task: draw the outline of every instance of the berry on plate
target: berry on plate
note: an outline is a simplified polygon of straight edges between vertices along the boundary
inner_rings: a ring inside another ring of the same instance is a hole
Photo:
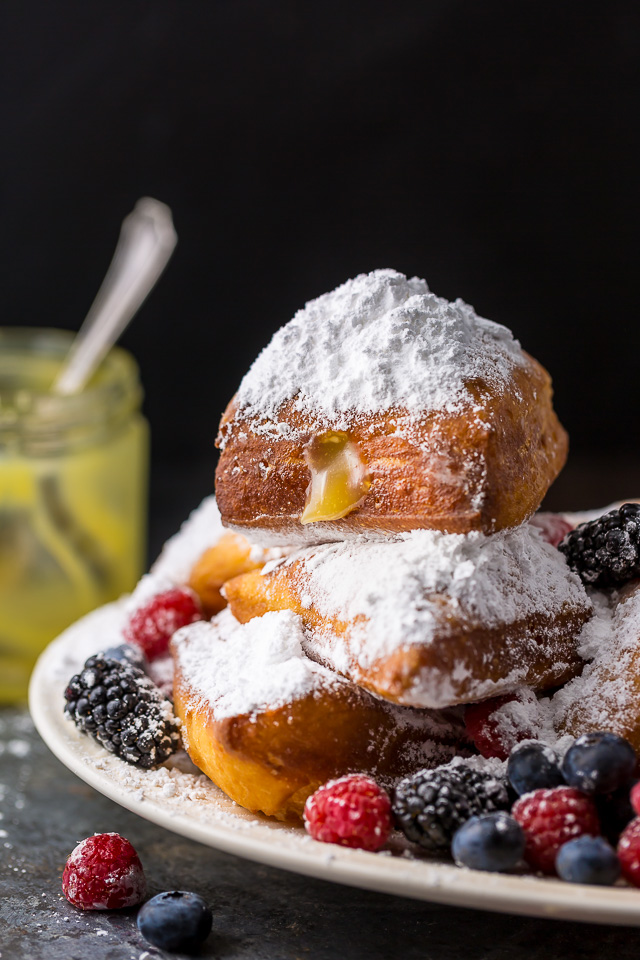
[[[568,564],[581,578],[585,584],[602,588],[617,586],[640,576],[640,504],[627,503],[595,520],[581,524],[565,536],[558,546],[559,550],[565,554]]]
[[[636,766],[636,754],[631,744],[623,738],[608,732],[592,732],[580,736],[566,752],[562,765],[562,772],[566,783],[590,795],[611,793],[630,781]]]
[[[546,512],[539,512],[530,517],[529,524],[537,528],[541,531],[543,539],[550,544],[555,547],[565,538],[568,533],[574,529],[574,525],[570,522],[561,514]]]
[[[556,857],[556,871],[559,877],[568,882],[598,885],[613,885],[619,877],[621,868],[619,859],[615,851],[605,839],[601,837],[581,836],[564,844],[559,850]]]
[[[622,874],[625,880],[634,886],[640,887],[640,818],[636,818],[630,822],[621,835],[617,850],[620,861]]]
[[[391,803],[388,795],[375,781],[363,775],[350,775],[329,782],[317,790],[306,802],[304,813],[305,826],[312,839],[370,851],[377,851],[387,842],[391,829]]]
[[[84,910],[112,910],[130,907],[142,902],[146,894],[146,882],[141,862],[134,848],[128,840],[115,833],[93,835],[77,845],[67,859],[62,878],[62,887],[65,897],[71,904]]]
[[[459,764],[419,772],[399,782],[394,793],[393,812],[396,825],[408,839],[429,850],[436,851],[447,850],[456,831],[473,816],[508,809],[509,803],[506,781],[467,765]]]
[[[582,835],[597,836],[601,833],[596,807],[593,800],[572,787],[561,786],[551,789],[539,789],[520,797],[511,810],[512,816],[521,824],[526,836],[525,859],[532,868],[552,875],[555,871],[555,861],[558,849],[570,840]]]
[[[507,777],[516,793],[520,795],[539,789],[547,789],[563,785],[565,781],[562,774],[558,757],[549,746],[539,741],[532,741],[518,745],[512,751],[507,764]]]
[[[124,630],[125,641],[140,648],[149,661],[167,653],[172,635],[180,628],[204,618],[196,595],[188,589],[174,588],[157,595],[134,612]]]
[[[110,647],[101,651],[101,656],[107,659],[115,660],[132,665],[146,673],[148,670],[148,664],[147,659],[141,648],[128,643],[123,643],[116,646]]]
[[[525,848],[525,834],[519,823],[505,812],[497,812],[478,817],[472,817],[454,835],[452,845],[452,855],[457,865],[485,871],[507,871],[513,869],[522,859]]]
[[[179,746],[178,722],[174,716],[171,704],[140,670],[126,662],[108,659],[98,655],[87,659],[81,673],[72,677],[65,691],[65,713],[83,733],[88,733],[108,750],[127,762],[143,768],[154,767],[164,762]]]
[[[150,900],[142,907],[137,916],[137,925],[144,938],[160,949],[175,952],[193,952],[201,945],[210,933],[212,925],[212,914],[206,902],[196,894],[184,891],[172,891],[161,893]]]
[[[636,815],[632,802],[632,794],[637,781],[633,780],[610,793],[598,795],[594,797],[598,811],[603,835],[615,846],[622,832]]]
[[[469,705],[465,709],[464,720],[467,733],[480,754],[486,758],[507,759],[513,747],[522,740],[527,740],[534,737],[532,718],[537,703],[534,693],[523,690],[518,693],[510,694]]]

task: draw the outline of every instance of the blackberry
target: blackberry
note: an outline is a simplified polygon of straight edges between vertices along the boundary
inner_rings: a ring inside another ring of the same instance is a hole
[[[396,788],[392,808],[396,825],[408,839],[431,851],[441,851],[449,848],[455,832],[472,817],[500,810],[508,810],[510,806],[506,782],[492,775],[462,764],[427,770],[423,770],[401,781]]]
[[[619,585],[640,576],[640,504],[626,503],[621,507],[608,513],[599,519],[582,524],[565,536],[557,547],[565,556],[569,565],[581,578],[585,584],[601,588]]]
[[[144,673],[132,664],[105,657],[103,653],[88,658],[81,673],[72,677],[65,691],[65,713],[82,732],[89,734],[110,752],[130,763],[146,769],[162,764],[179,746],[178,722],[173,714],[171,704]]]

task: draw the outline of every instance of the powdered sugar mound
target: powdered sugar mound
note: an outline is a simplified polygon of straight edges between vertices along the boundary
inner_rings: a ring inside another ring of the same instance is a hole
[[[375,414],[397,408],[416,416],[430,410],[457,411],[472,401],[467,382],[478,379],[499,390],[509,383],[514,367],[525,362],[521,348],[507,328],[477,316],[472,307],[459,299],[452,303],[431,293],[424,281],[387,269],[363,274],[307,304],[292,320],[277,332],[246,374],[237,393],[238,415],[272,421],[270,428],[277,427],[277,412],[285,402],[296,399],[295,407],[316,423],[343,429],[347,424],[340,419],[343,414]]]
[[[569,569],[563,556],[543,540],[538,530],[526,525],[490,536],[477,532],[461,535],[418,529],[383,542],[357,541],[323,545],[296,553],[283,563],[302,561],[304,589],[301,600],[325,616],[351,621],[366,639],[359,659],[363,667],[403,646],[428,643],[440,623],[441,598],[449,598],[456,615],[487,628],[499,628],[537,615],[589,609],[590,603],[580,579]]]
[[[302,621],[298,615],[290,611],[268,613],[245,624],[238,623],[229,611],[225,609],[211,622],[201,621],[183,628],[175,634],[172,643],[177,667],[187,679],[197,701],[212,705],[216,719],[247,714],[266,709],[273,709],[302,697],[319,687],[336,682],[325,668],[306,658],[302,646],[304,639]]]
[[[175,584],[183,584],[188,581],[191,569],[196,561],[204,551],[216,543],[225,532],[222,526],[219,510],[214,496],[209,496],[193,511],[177,533],[166,542],[158,558],[150,569],[153,576],[169,578]]]
[[[226,531],[222,526],[219,512],[214,495],[204,499],[183,524],[178,532],[167,541],[149,573],[143,576],[128,599],[126,605],[127,612],[130,614],[147,603],[156,595],[178,586],[184,586],[188,581],[192,567],[206,549],[215,545]]]
[[[554,721],[558,729],[568,728],[574,733],[590,730],[611,730],[627,737],[639,727],[640,707],[640,590],[637,585],[630,585],[621,591],[608,594],[594,592],[596,615],[583,629],[580,639],[580,654],[590,660],[582,674],[557,692],[552,701]]]
[[[126,603],[127,612],[131,614],[151,600],[156,595],[176,587],[183,587],[188,583],[193,566],[206,550],[216,545],[228,531],[222,525],[219,510],[214,496],[206,497],[182,525],[179,531],[166,542],[159,556],[147,574],[143,575]],[[281,558],[290,551],[277,548],[266,549],[252,544],[250,554],[252,561],[258,563],[268,560]]]

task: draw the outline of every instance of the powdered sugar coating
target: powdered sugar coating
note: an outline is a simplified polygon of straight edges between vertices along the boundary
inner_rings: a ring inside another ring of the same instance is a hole
[[[304,633],[301,618],[291,611],[268,613],[245,624],[239,624],[228,610],[224,610],[211,622],[202,621],[181,629],[173,636],[172,647],[177,667],[187,680],[195,702],[210,704],[217,720],[276,708],[308,694],[323,685],[327,687],[336,682],[328,670],[307,658],[303,651]]]
[[[595,616],[583,629],[580,638],[580,654],[589,661],[582,674],[556,693],[550,705],[556,729],[569,727],[574,734],[578,725],[581,733],[587,730],[610,730],[628,737],[632,728],[638,729],[638,719],[640,715],[640,591],[637,586],[626,591],[606,593],[594,592]]]
[[[278,408],[295,398],[295,407],[315,424],[346,430],[349,421],[343,415],[374,414],[399,408],[414,417],[435,409],[455,413],[472,402],[467,382],[478,379],[498,390],[509,384],[514,367],[525,362],[523,351],[508,329],[478,316],[471,306],[458,299],[452,303],[431,293],[425,281],[387,269],[360,275],[309,303],[275,334],[269,345],[262,351],[242,381],[236,397],[239,416],[265,420],[261,428],[283,432],[288,427],[277,423]]]
[[[537,529],[527,525],[488,536],[478,532],[461,535],[418,529],[384,541],[353,541],[324,545],[297,552],[282,563],[302,563],[304,580],[303,605],[314,607],[321,615],[350,621],[360,640],[358,662],[365,668],[381,657],[409,644],[428,644],[439,626],[440,597],[449,598],[457,616],[488,628],[498,628],[542,614],[591,607],[581,580],[570,570],[561,554],[544,541]]]
[[[177,671],[182,675],[184,682],[181,687],[183,696],[187,687],[191,708],[210,710],[216,722],[231,717],[253,716],[287,706],[309,695],[325,695],[352,687],[349,681],[306,655],[307,638],[302,619],[292,611],[270,612],[241,625],[226,608],[210,622],[198,622],[182,628],[174,636],[171,644]],[[461,713],[456,709],[438,712],[420,711],[387,703],[384,707],[393,718],[397,730],[415,729],[421,733],[421,740],[408,742],[404,749],[404,762],[417,767],[448,759],[457,752],[466,753],[464,746],[457,746],[463,734]],[[380,733],[371,729],[371,743],[379,743]]]
[[[214,496],[209,496],[203,500],[182,525],[179,531],[167,541],[149,573],[143,576],[126,602],[127,613],[131,614],[147,603],[156,595],[176,587],[184,587],[188,582],[193,566],[206,550],[215,545],[228,531],[222,525],[219,510]],[[258,563],[281,557],[287,552],[280,549],[266,549],[253,545],[251,559]]]

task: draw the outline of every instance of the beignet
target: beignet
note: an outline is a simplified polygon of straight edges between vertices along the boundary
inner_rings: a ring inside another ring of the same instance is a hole
[[[546,543],[536,529],[526,525],[488,537],[479,533],[447,535],[432,531],[416,531],[379,542],[362,540],[305,548],[285,559],[229,581],[223,589],[235,617],[244,623],[271,610],[292,610],[300,616],[306,627],[305,652],[358,684],[393,702],[419,707],[438,708],[500,695],[523,685],[539,690],[559,685],[575,675],[582,663],[576,648],[576,638],[593,609],[580,579],[569,569],[561,553]]]
[[[594,593],[596,616],[586,626],[580,639],[582,656],[589,661],[582,674],[557,693],[552,701],[554,723],[560,734],[570,734],[577,737],[584,733],[598,731],[610,731],[628,739],[636,751],[640,752],[640,581],[635,580],[619,590]]]
[[[268,544],[314,543],[341,539],[367,532],[390,533],[424,527],[459,534],[479,529],[487,534],[520,524],[533,513],[564,464],[567,452],[567,437],[553,410],[550,375],[526,353],[506,328],[477,316],[471,307],[459,300],[452,303],[432,295],[424,282],[386,269],[354,279],[312,302],[276,334],[248,372],[222,418],[218,439],[221,455],[216,474],[216,492],[224,526],[249,533],[253,541]]]
[[[400,708],[377,699],[304,655],[302,648],[303,628],[299,617],[291,612],[270,613],[245,625],[238,624],[227,609],[210,623],[200,622],[178,631],[171,642],[175,665],[174,702],[186,748],[194,763],[236,802],[249,809],[282,819],[300,819],[306,798],[326,780],[351,772],[369,773],[388,786],[412,771],[445,762],[464,749],[456,745],[465,739],[462,720],[455,712],[437,713]]]

